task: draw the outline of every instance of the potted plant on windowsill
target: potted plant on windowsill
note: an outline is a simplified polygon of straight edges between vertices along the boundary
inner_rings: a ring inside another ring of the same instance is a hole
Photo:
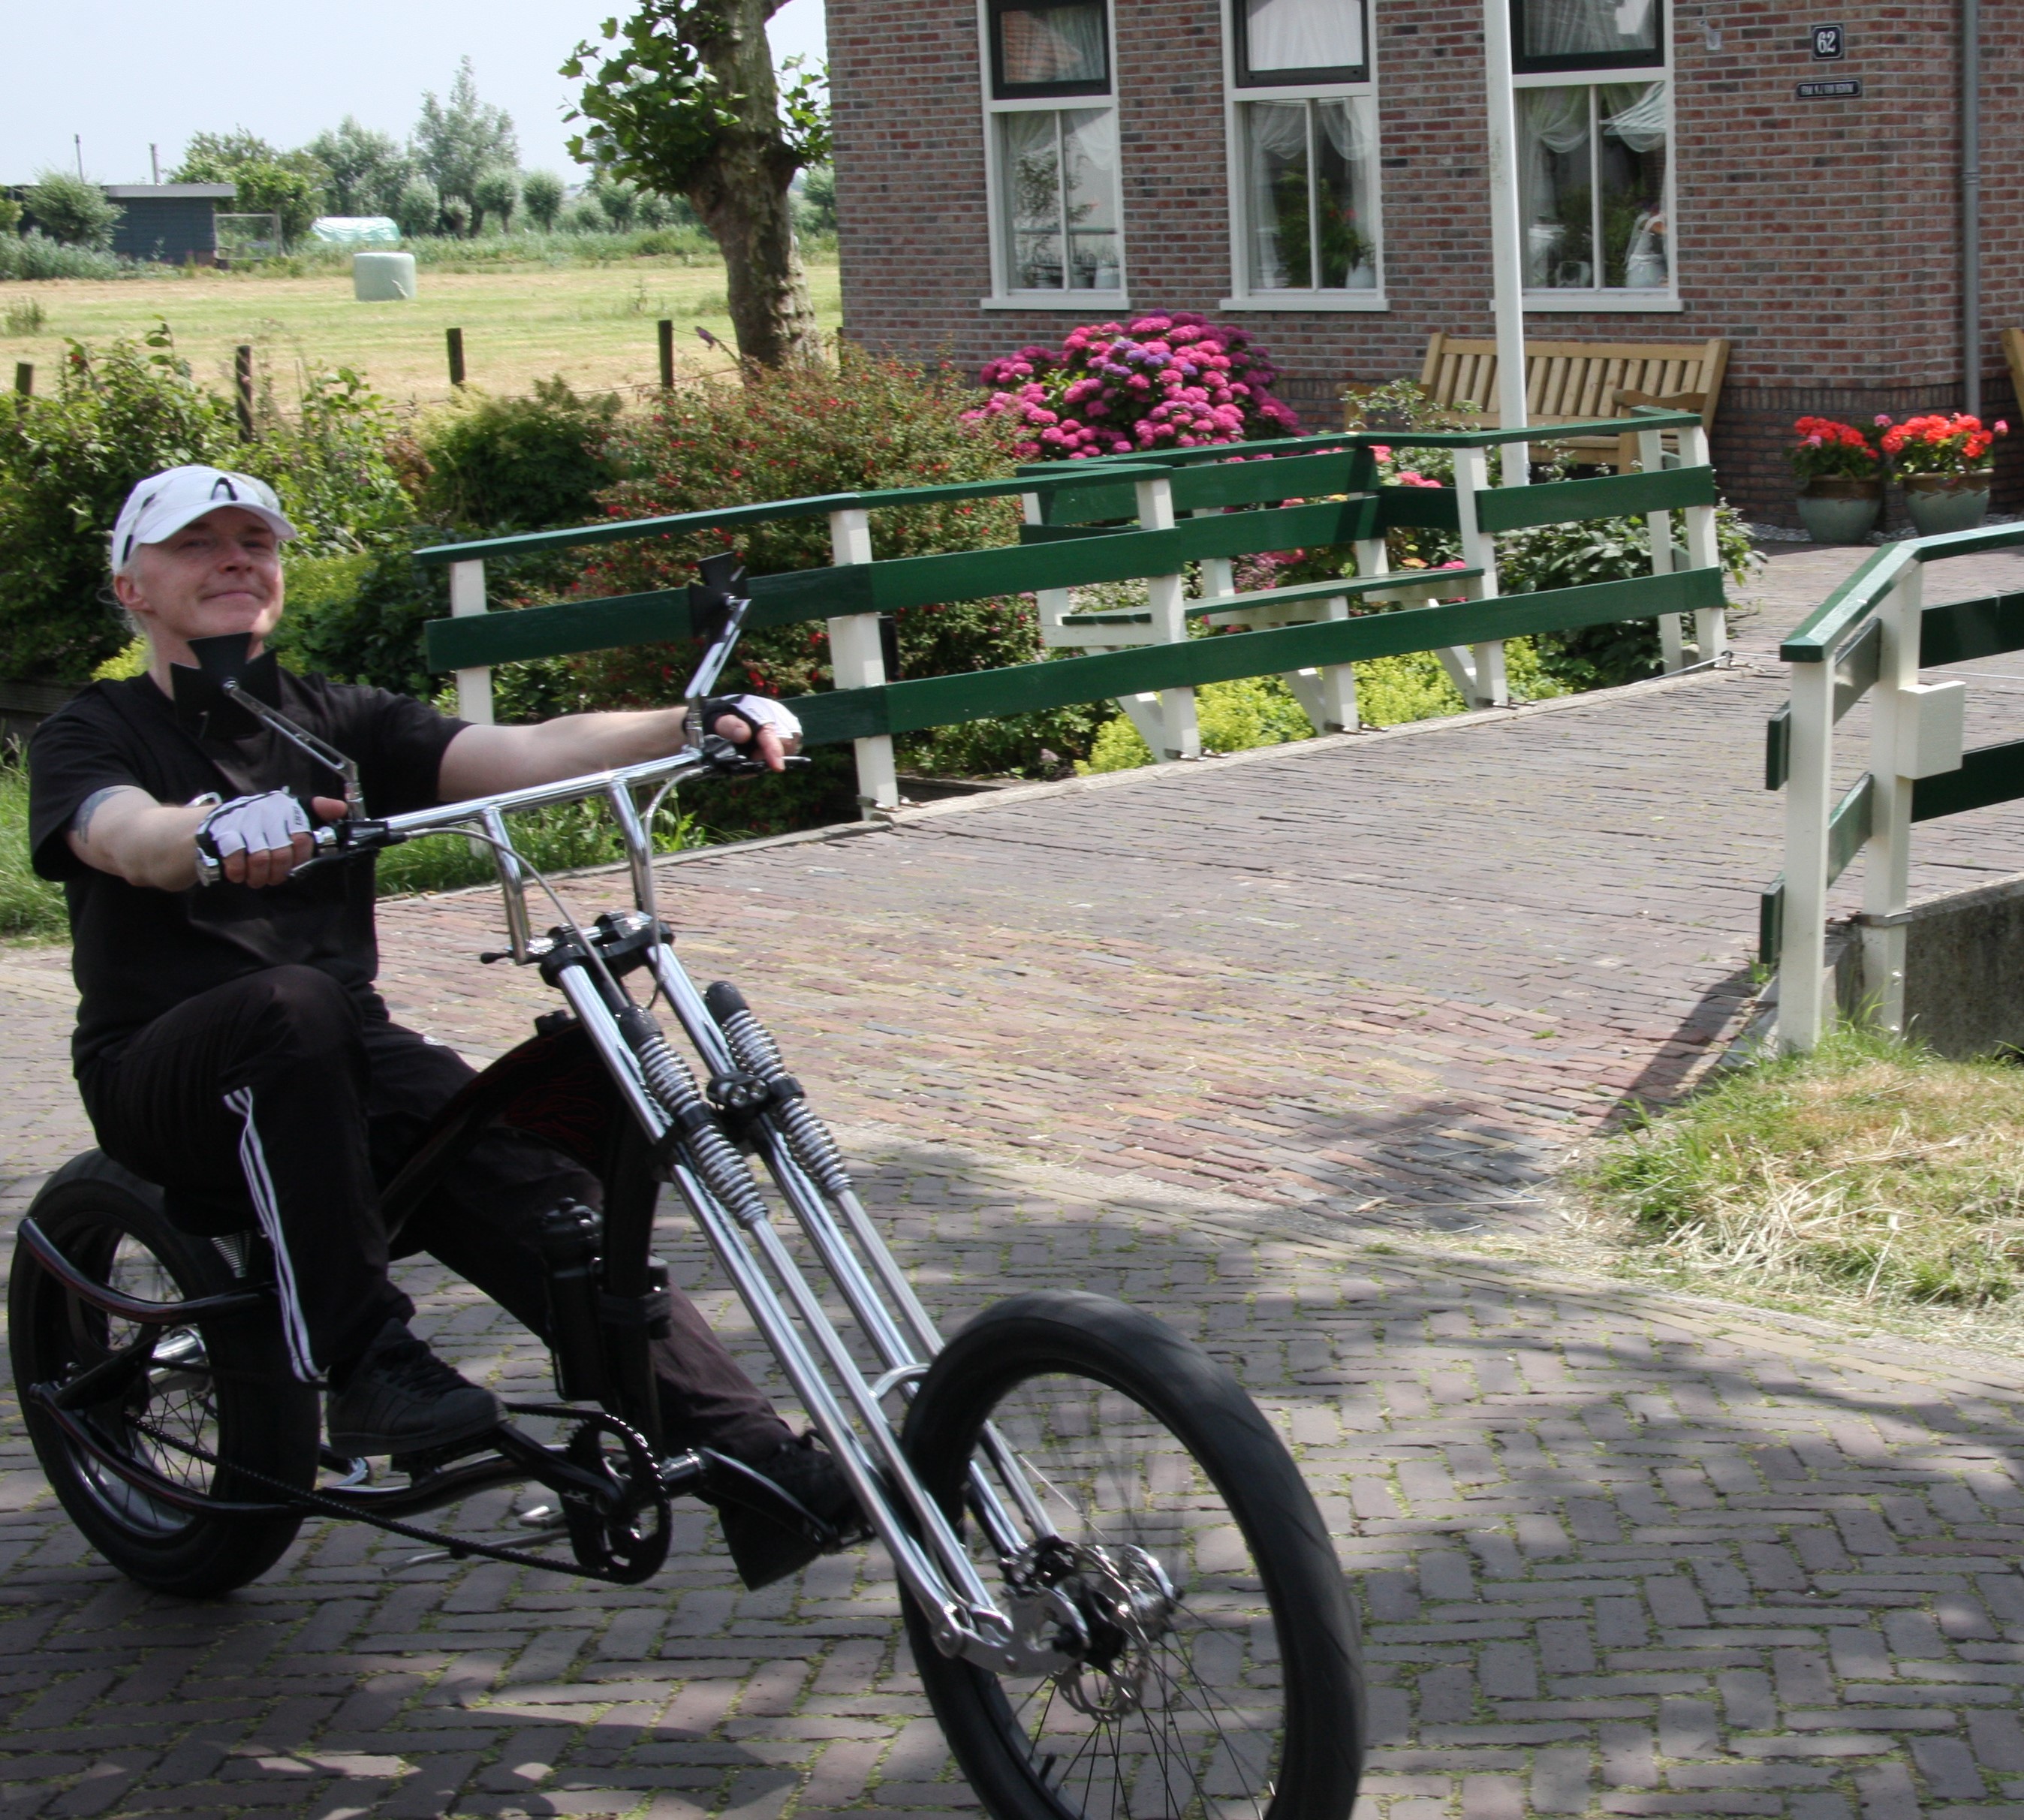
[[[1856,544],[1868,539],[1881,511],[1883,488],[1883,459],[1868,436],[1852,425],[1820,417],[1803,416],[1794,426],[1798,441],[1789,453],[1794,473],[1800,485],[1797,506],[1802,526],[1816,543]]]
[[[1994,468],[1985,464],[1996,438],[2008,434],[2008,425],[2001,420],[1986,429],[1978,417],[1962,413],[1916,416],[1884,428],[1883,446],[1903,490],[1907,512],[1920,536],[1974,528],[1985,522]]]

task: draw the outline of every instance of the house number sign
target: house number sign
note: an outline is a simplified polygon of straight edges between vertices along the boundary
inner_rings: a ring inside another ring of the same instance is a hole
[[[1815,26],[1810,34],[1812,57],[1816,61],[1839,61],[1844,57],[1846,47],[1844,27],[1839,24]]]

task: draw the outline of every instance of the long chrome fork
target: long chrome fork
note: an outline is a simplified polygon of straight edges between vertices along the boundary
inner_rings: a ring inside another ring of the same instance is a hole
[[[940,1506],[911,1470],[874,1392],[762,1209],[734,1220],[684,1159],[672,1164],[669,1176],[830,1448],[853,1493],[889,1551],[900,1577],[929,1616],[939,1647],[998,1668],[1030,1670],[1037,1664],[993,1599]],[[557,982],[652,1140],[660,1144],[673,1127],[651,1091],[597,983],[582,967],[563,969]],[[803,1335],[805,1330],[854,1410],[862,1429],[853,1424]],[[893,1506],[896,1490],[907,1514]]]

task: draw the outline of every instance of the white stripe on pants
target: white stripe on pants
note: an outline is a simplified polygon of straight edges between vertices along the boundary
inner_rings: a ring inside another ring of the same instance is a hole
[[[318,1374],[281,1222],[277,1198],[255,1121],[253,1094],[250,1088],[240,1088],[224,1095],[224,1104],[244,1121],[238,1152],[241,1167],[263,1231],[274,1253],[283,1314],[284,1330],[295,1377],[303,1382],[314,1382]]]

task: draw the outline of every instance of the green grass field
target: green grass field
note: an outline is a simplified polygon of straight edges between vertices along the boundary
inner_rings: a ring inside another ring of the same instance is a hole
[[[732,339],[720,262],[651,257],[596,266],[464,272],[422,271],[415,303],[356,303],[347,270],[285,278],[197,270],[125,281],[50,281],[0,285],[0,361],[35,365],[38,391],[50,386],[68,337],[93,343],[139,335],[165,320],[201,380],[229,391],[236,345],[255,344],[284,405],[293,402],[298,363],[357,369],[383,394],[402,405],[425,405],[449,395],[444,331],[463,328],[468,382],[498,395],[527,393],[535,380],[559,372],[579,391],[649,387],[658,382],[657,320],[673,318],[679,369],[691,375],[730,371],[731,361],[697,338],[698,325],[728,345]],[[834,333],[842,317],[838,271],[833,258],[809,267],[812,296],[825,332]],[[40,326],[28,326],[39,306]]]

